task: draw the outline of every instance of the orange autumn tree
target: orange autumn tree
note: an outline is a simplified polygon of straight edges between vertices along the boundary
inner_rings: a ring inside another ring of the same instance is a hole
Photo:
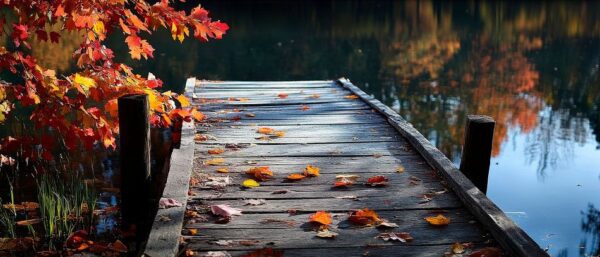
[[[190,107],[190,102],[186,97],[170,92],[162,93],[156,90],[163,85],[160,79],[146,79],[132,71],[131,67],[115,61],[113,51],[104,44],[104,40],[113,33],[123,33],[131,58],[136,60],[152,58],[154,49],[144,37],[159,29],[167,29],[171,32],[173,39],[181,42],[192,33],[197,40],[221,39],[229,28],[227,24],[210,19],[208,11],[199,6],[187,13],[173,9],[170,1],[164,0],[152,5],[144,1],[128,0],[7,0],[0,3],[3,10],[9,10],[0,14],[0,33],[9,37],[11,41],[4,47],[0,47],[0,72],[15,77],[12,81],[0,80],[0,124],[13,120],[19,122],[27,118],[35,128],[30,135],[9,135],[0,141],[0,151],[5,158],[15,153],[18,146],[22,156],[31,160],[53,160],[52,149],[59,145],[71,150],[82,148],[91,149],[96,146],[112,149],[116,148],[115,137],[118,133],[117,98],[126,94],[139,93],[148,94],[150,102],[151,122],[154,126],[169,126],[174,119],[203,119],[202,113]],[[31,47],[28,41],[34,40],[60,42],[60,31],[75,31],[82,35],[79,47],[73,54],[78,70],[72,74],[58,74],[53,70],[42,67],[30,53]],[[179,102],[182,108],[174,108],[171,99]],[[15,19],[8,24],[7,18]]]

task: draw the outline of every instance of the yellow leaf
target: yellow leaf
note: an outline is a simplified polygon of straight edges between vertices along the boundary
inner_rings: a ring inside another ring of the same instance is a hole
[[[180,95],[175,98],[180,102],[180,103],[182,107],[186,107],[190,106],[190,102],[188,98],[187,97],[183,95]]]
[[[401,173],[403,173],[405,171],[405,167],[401,165],[396,168],[396,172]]]
[[[277,137],[281,137],[285,136],[285,132],[283,131],[275,131],[271,134],[273,134],[273,136]]]
[[[349,99],[356,99],[360,98],[356,95],[346,95],[348,96],[344,96],[344,98]]]
[[[444,226],[449,224],[451,220],[443,215],[439,214],[436,216],[432,216],[424,218],[429,224],[436,226]]]
[[[318,167],[310,165],[307,165],[305,169],[304,174],[306,176],[317,176],[321,175],[319,173],[320,169]]]
[[[243,181],[242,186],[246,187],[247,188],[252,188],[260,186],[260,184],[256,181],[252,179],[248,179]]]
[[[188,229],[189,235],[197,235],[198,233],[198,229]]]
[[[263,134],[270,134],[274,132],[274,129],[267,127],[262,127],[258,128],[257,132]]]
[[[96,86],[96,82],[91,78],[79,75],[79,73],[76,73],[74,78],[74,82],[78,85],[82,87],[87,91],[90,87],[94,87]]]
[[[208,160],[204,162],[206,166],[207,165],[221,165],[226,161],[222,158],[217,158],[209,160]]]

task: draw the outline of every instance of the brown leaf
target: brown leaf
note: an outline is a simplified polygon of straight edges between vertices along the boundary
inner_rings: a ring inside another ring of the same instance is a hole
[[[363,209],[355,211],[353,211],[349,217],[348,220],[356,224],[361,225],[365,225],[370,226],[379,223],[381,220],[376,212],[370,209],[366,208]]]
[[[334,238],[339,234],[331,231],[327,229],[322,229],[317,232],[316,236],[320,238]]]
[[[27,226],[37,224],[41,222],[41,219],[37,218],[39,219],[31,219],[19,221],[16,222],[17,225],[22,226]]]
[[[225,149],[221,148],[217,148],[213,149],[209,149],[208,151],[208,154],[214,155],[218,155],[224,153],[225,151]]]

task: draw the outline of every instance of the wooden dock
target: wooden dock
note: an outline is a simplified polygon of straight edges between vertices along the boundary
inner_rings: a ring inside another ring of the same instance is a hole
[[[216,82],[200,81],[186,87],[186,93],[194,98],[193,103],[207,115],[207,123],[196,124],[197,138],[194,155],[194,164],[182,233],[183,243],[182,250],[199,257],[209,252],[225,251],[233,256],[240,256],[256,250],[268,248],[283,252],[283,256],[444,256],[454,243],[467,243],[469,253],[487,247],[500,247],[506,256],[548,256],[545,252],[461,174],[451,162],[396,113],[351,84],[347,79],[335,81],[270,82]],[[397,224],[397,228],[382,228],[358,226],[347,221],[349,212],[365,208],[375,210],[381,218]],[[319,238],[308,219],[318,210],[333,213],[332,231],[339,234],[331,239]],[[251,177],[245,172],[257,166],[269,166],[274,173],[273,179],[259,182],[261,186],[247,189],[239,185]],[[242,214],[225,221],[211,214],[209,206],[225,204],[242,210]],[[292,173],[301,173],[308,164],[320,167],[320,176],[294,181],[285,178]],[[385,241],[377,236],[386,232],[408,232],[415,239],[407,242]],[[337,175],[360,175],[359,182],[346,188],[332,188]],[[381,174],[389,179],[388,186],[374,187],[365,185],[367,178]],[[445,226],[432,226],[423,218],[439,214],[449,217],[450,223]],[[268,127],[286,134],[279,137],[257,133],[258,127]],[[225,149],[223,153],[216,155],[207,153],[212,149]]]

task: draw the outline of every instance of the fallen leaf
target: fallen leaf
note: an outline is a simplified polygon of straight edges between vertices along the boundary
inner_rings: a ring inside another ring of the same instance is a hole
[[[401,165],[397,167],[396,170],[397,173],[403,173],[405,171],[405,167]]]
[[[314,99],[320,98],[320,94],[313,94],[309,97],[311,98],[315,98]]]
[[[424,218],[429,224],[436,226],[444,226],[449,224],[450,223],[450,219],[441,214],[436,215],[438,216],[432,216]]]
[[[341,199],[349,199],[357,201],[359,200],[357,196],[353,195],[347,195],[343,196],[338,196],[334,198]]]
[[[208,140],[208,137],[206,135],[200,134],[196,134],[194,138],[195,141],[204,141]]]
[[[376,212],[370,209],[366,208],[364,208],[364,209],[353,211],[349,217],[348,220],[356,224],[369,226],[374,225],[380,222],[381,220]]]
[[[127,253],[128,251],[128,249],[126,245],[119,240],[117,240],[110,245],[109,244],[109,249],[110,249],[117,252],[123,253]]]
[[[385,176],[377,175],[379,176],[374,176],[368,179],[368,180],[366,183],[367,185],[375,187],[380,186],[387,186],[388,184],[388,180]]]
[[[273,177],[273,173],[268,166],[263,166],[259,167],[254,167],[249,169],[246,173],[246,174],[253,175],[257,180],[262,181],[270,179]]]
[[[324,211],[317,211],[317,212],[309,217],[310,221],[313,222],[318,223],[324,226],[324,227],[328,227],[332,222],[332,219],[331,214]]]
[[[257,133],[266,134],[266,135],[270,134],[274,132],[274,129],[267,127],[260,127],[257,129]]]
[[[231,240],[216,240],[218,241],[214,241],[214,245],[215,244],[222,246],[228,246],[230,245],[235,241]]]
[[[304,171],[304,175],[306,176],[315,177],[320,175],[319,170],[320,172],[320,168],[311,165],[307,165]]]
[[[285,136],[286,132],[282,131],[275,131],[271,134],[275,137],[281,137]]]
[[[307,105],[302,105],[301,108],[302,111],[306,111],[310,109],[311,108]]]
[[[170,216],[165,215],[159,215],[158,217],[158,221],[163,222],[168,222],[173,220],[169,217]]]
[[[228,168],[224,167],[220,168],[218,168],[217,167],[216,172],[223,173],[227,173],[229,172]]]
[[[18,221],[15,223],[20,226],[27,226],[37,224],[41,222],[41,219],[30,219],[26,220]]]
[[[461,254],[465,252],[465,247],[460,243],[454,243],[451,247],[451,252],[454,254]]]
[[[279,98],[284,99],[288,97],[288,94],[286,93],[279,93],[278,96]]]
[[[377,225],[378,228],[394,228],[399,227],[396,223],[390,222],[386,220],[384,220],[382,219]]]
[[[381,233],[376,237],[385,240],[383,241],[388,241],[390,240],[395,241],[399,241],[405,243],[413,240],[413,237],[407,232],[390,232],[388,233]]]
[[[216,148],[214,149],[210,149],[208,150],[208,154],[215,155],[221,154],[225,152],[225,149],[221,148]]]
[[[500,248],[492,247],[485,247],[473,252],[468,256],[471,257],[500,257],[503,255],[502,250],[498,249]]]
[[[237,216],[242,215],[242,213],[240,209],[230,207],[229,205],[222,204],[220,205],[211,205],[210,208],[212,213],[219,216],[226,217]]]
[[[243,201],[246,203],[243,205],[247,205],[256,206],[266,204],[266,200],[264,199],[250,199]]]
[[[260,184],[256,181],[252,179],[246,179],[248,180],[244,180],[241,185],[244,187],[248,188],[252,188],[260,186]]]
[[[212,166],[220,165],[224,164],[225,160],[222,158],[213,158],[215,159],[211,159],[204,162],[205,165],[214,165]]]
[[[353,94],[351,95],[344,96],[344,98],[349,99],[357,99],[360,97],[358,96]]]
[[[257,116],[253,113],[245,113],[245,116],[248,117],[254,117]]]
[[[350,186],[354,184],[352,181],[348,181],[345,180],[341,181],[336,181],[333,186],[334,188],[345,187],[346,187]]]
[[[336,175],[336,180],[339,181],[350,181],[355,182],[361,177],[357,175],[347,175],[343,174],[341,175]]]
[[[317,232],[316,236],[320,238],[334,238],[339,234],[331,231],[327,229],[322,229]]]
[[[224,177],[209,177],[205,183],[204,182],[204,186],[212,188],[223,188],[231,184],[231,178],[228,176]]]
[[[287,177],[288,180],[292,180],[294,181],[301,180],[305,178],[306,178],[306,176],[301,174],[295,173],[293,174],[291,174],[288,176]]]
[[[188,250],[185,250],[185,255],[186,257],[190,257],[195,256],[195,252],[190,249],[186,249]]]
[[[182,203],[181,203],[174,199],[170,198],[161,198],[159,201],[159,209],[163,209],[175,207],[181,207],[183,206]]]

